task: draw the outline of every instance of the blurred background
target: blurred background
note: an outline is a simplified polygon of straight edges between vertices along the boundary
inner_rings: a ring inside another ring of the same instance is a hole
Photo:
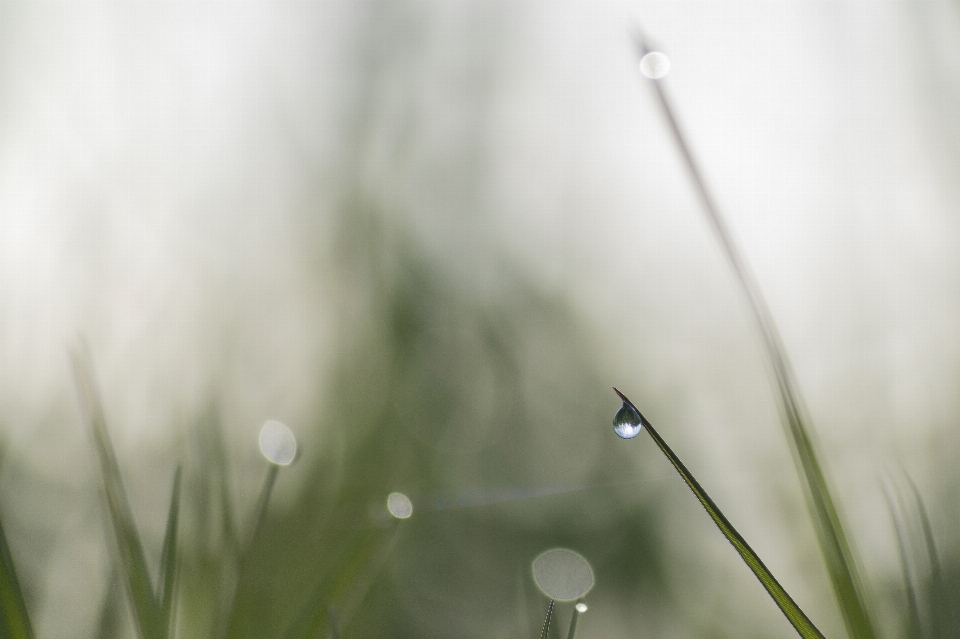
[[[746,303],[705,221],[628,35],[636,24],[672,62],[665,84],[717,198],[769,301],[808,407],[886,637],[898,636],[906,609],[893,529],[881,486],[909,474],[924,495],[947,576],[960,574],[958,435],[960,362],[960,6],[955,2],[262,2],[2,2],[0,18],[0,513],[39,637],[135,636],[114,571],[94,446],[78,409],[67,350],[87,342],[131,503],[155,571],[175,467],[184,465],[180,636],[212,634],[230,540],[249,518],[266,470],[256,439],[265,420],[280,419],[296,433],[303,454],[280,475],[253,557],[235,579],[245,614],[239,636],[276,636],[359,538],[384,527],[385,497],[396,490],[412,498],[414,516],[394,524],[391,549],[335,598],[342,637],[533,637],[539,632],[548,599],[533,585],[529,562],[548,547],[572,547],[591,562],[597,580],[578,637],[791,637],[792,629],[647,437],[621,441],[611,431],[615,384],[641,408],[826,636],[844,635],[782,426],[767,362]]]

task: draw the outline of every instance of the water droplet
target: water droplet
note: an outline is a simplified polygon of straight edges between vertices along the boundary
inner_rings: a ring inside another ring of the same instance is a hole
[[[578,613],[583,613],[587,611],[588,610],[588,606],[584,603],[580,602],[576,604],[575,608]]]
[[[265,457],[271,462],[278,465],[288,465],[295,459],[297,447],[296,438],[290,429],[284,424],[275,420],[268,420],[262,428],[260,435],[260,448]]]
[[[557,548],[546,551],[533,560],[533,576],[540,589],[552,599],[569,601],[579,598],[588,592],[594,584],[594,577],[592,569],[586,559],[572,550]]]
[[[411,500],[405,495],[398,492],[394,492],[389,495],[387,499],[387,508],[392,516],[399,519],[405,519],[411,517],[413,510],[413,506]]]
[[[651,79],[659,79],[667,75],[670,69],[670,62],[668,57],[660,51],[651,51],[642,57],[640,64],[640,69],[643,75]]]
[[[614,431],[620,438],[629,439],[636,437],[642,430],[642,419],[637,410],[625,402],[614,416],[613,423]]]

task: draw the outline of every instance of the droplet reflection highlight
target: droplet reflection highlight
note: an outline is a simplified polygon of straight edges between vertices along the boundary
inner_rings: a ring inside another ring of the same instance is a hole
[[[584,603],[580,602],[576,604],[575,608],[578,613],[583,613],[587,611],[588,610],[588,606]]]
[[[260,447],[263,454],[270,462],[283,466],[290,465],[296,456],[297,444],[296,439],[292,431],[284,423],[274,420],[268,420],[262,428],[260,435]]]
[[[545,551],[533,561],[533,576],[539,588],[552,599],[567,601],[577,599],[587,593],[594,584],[594,575],[591,567],[585,558],[572,550],[558,548]]]
[[[634,407],[624,402],[615,415],[613,422],[614,432],[620,437],[626,439],[631,439],[637,436],[642,430],[642,418]]]
[[[390,494],[387,499],[387,506],[388,510],[393,517],[400,519],[405,519],[411,517],[413,510],[413,506],[411,500],[405,495],[398,492]]]
[[[667,75],[670,69],[670,62],[668,57],[660,51],[651,51],[642,57],[640,64],[640,69],[644,76],[651,79],[657,80]]]

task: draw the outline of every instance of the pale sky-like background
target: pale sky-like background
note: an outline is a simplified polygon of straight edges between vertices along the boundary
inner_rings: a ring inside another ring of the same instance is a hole
[[[410,230],[427,259],[468,290],[491,296],[511,278],[524,278],[570,304],[592,333],[597,355],[617,385],[638,402],[658,398],[653,418],[736,521],[746,521],[760,555],[790,546],[795,533],[808,540],[782,568],[790,576],[816,557],[777,412],[763,354],[742,297],[710,233],[631,46],[630,31],[637,24],[672,62],[665,84],[728,222],[760,281],[787,348],[870,573],[897,569],[880,482],[903,467],[931,494],[948,494],[937,478],[956,456],[960,336],[960,5],[947,2],[448,2],[403,4],[365,36],[365,5],[347,2],[36,3],[0,1],[0,426],[5,455],[27,459],[51,482],[76,477],[76,452],[89,446],[76,411],[66,352],[83,334],[90,345],[122,455],[170,446],[171,424],[200,409],[211,388],[223,392],[230,430],[253,433],[266,418],[305,423],[327,373],[322,364],[337,344],[336,305],[345,303],[326,255],[333,250],[335,163],[351,152],[343,128],[357,90],[353,43],[367,36],[397,56],[383,70],[383,98],[370,117],[366,174],[390,204],[388,226]],[[473,182],[452,175],[445,159],[466,143],[478,144]],[[806,583],[797,590],[815,599],[822,584]]]

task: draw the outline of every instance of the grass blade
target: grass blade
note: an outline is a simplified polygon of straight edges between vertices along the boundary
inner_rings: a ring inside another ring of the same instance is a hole
[[[671,463],[694,494],[725,537],[732,544],[790,622],[803,639],[825,639],[822,634],[789,595],[745,540],[723,514],[706,492],[649,422],[629,399],[615,388],[616,392],[623,402],[635,410],[644,428]]]
[[[155,597],[144,555],[143,548],[123,486],[118,463],[110,439],[101,402],[88,366],[78,353],[74,352],[71,357],[82,408],[93,434],[100,462],[109,514],[114,531],[119,565],[124,576],[136,623],[141,639],[164,639],[164,627],[160,607]]]
[[[2,525],[0,523],[0,639],[33,639],[34,635],[27,611],[22,591],[19,584],[11,554],[5,536]]]
[[[912,563],[909,556],[906,533],[903,526],[903,508],[897,508],[889,491],[885,487],[883,492],[893,523],[908,606],[908,624],[911,636],[917,639],[926,639],[921,623],[921,615]]]
[[[857,571],[857,561],[847,536],[818,457],[785,349],[758,283],[736,244],[708,188],[697,163],[676,119],[672,106],[659,80],[652,80],[655,92],[673,138],[689,173],[709,222],[746,296],[759,329],[776,379],[783,416],[796,462],[803,477],[818,539],[838,604],[849,634],[853,639],[876,639],[876,633],[866,605],[867,599]],[[637,37],[641,57],[651,52],[641,34]]]
[[[540,639],[547,639],[551,620],[555,604],[555,600],[551,599],[549,603],[541,634]]]
[[[156,595],[160,603],[162,621],[166,627],[165,636],[171,636],[173,621],[172,613],[174,588],[177,564],[177,542],[180,500],[182,471],[182,467],[178,466],[175,474],[164,540],[161,552]]]

